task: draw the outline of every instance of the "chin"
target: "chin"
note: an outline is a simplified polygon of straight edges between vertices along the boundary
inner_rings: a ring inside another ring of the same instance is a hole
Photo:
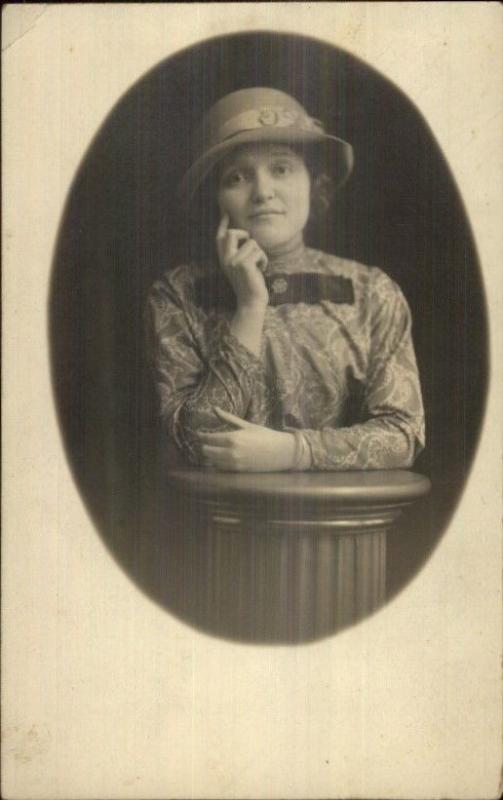
[[[266,255],[270,255],[276,253],[276,251],[281,250],[284,245],[280,242],[264,242],[259,244],[262,249],[266,254]]]
[[[276,237],[273,235],[268,236],[268,235],[263,233],[261,234],[255,231],[251,233],[251,234],[257,243],[261,248],[267,252],[268,250],[275,249],[284,245],[285,243],[281,237]]]

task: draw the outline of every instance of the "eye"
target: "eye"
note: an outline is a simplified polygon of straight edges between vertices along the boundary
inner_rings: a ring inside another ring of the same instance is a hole
[[[233,169],[225,173],[222,178],[221,185],[225,188],[231,188],[239,185],[246,180],[246,176],[243,170]]]
[[[273,163],[272,168],[272,173],[280,177],[285,176],[289,174],[293,171],[293,166],[291,162],[287,160],[282,160]]]

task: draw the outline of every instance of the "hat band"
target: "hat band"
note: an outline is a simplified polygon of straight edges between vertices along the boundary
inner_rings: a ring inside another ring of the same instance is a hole
[[[277,128],[285,128],[294,127],[301,130],[325,133],[321,122],[302,113],[279,107],[264,107],[260,109],[251,109],[241,113],[225,122],[220,128],[218,134],[218,140],[223,141],[241,132],[259,129],[266,127]]]

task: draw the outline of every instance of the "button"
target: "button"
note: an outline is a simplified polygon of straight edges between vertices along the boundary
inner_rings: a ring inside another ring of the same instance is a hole
[[[288,285],[288,281],[284,278],[276,278],[272,284],[271,289],[274,293],[279,295],[283,294],[287,291]]]

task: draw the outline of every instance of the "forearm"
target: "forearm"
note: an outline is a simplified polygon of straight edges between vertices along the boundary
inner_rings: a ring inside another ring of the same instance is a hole
[[[390,417],[373,418],[367,422],[349,427],[337,429],[326,428],[320,431],[308,430],[301,431],[309,446],[311,454],[311,470],[337,470],[398,469],[410,467],[423,446],[423,438],[420,421],[416,426]]]
[[[202,369],[184,399],[184,407],[179,421],[193,431],[210,430],[222,427],[222,422],[215,413],[215,407],[219,407],[242,418],[246,417],[252,396],[258,391],[263,394],[266,387],[266,378],[264,368],[259,358],[234,335],[232,327],[225,325],[211,344]]]
[[[171,348],[171,362],[156,362],[157,386],[160,402],[160,413],[165,431],[191,463],[199,465],[201,461],[199,433],[227,430],[227,426],[218,416],[216,409],[222,409],[242,419],[246,418],[252,399],[257,410],[267,405],[269,389],[264,368],[260,360],[237,340],[226,325],[211,344],[204,362],[200,361],[192,375],[187,375],[187,362],[182,359],[173,360],[174,344]]]
[[[215,413],[216,406],[243,419],[247,413],[252,394],[260,386],[265,389],[265,378],[263,366],[259,359],[266,306],[265,302],[252,302],[248,304],[239,304],[227,330],[222,332],[220,338],[213,343],[208,359],[208,367],[191,396],[187,401],[179,418],[192,442],[196,441],[198,433],[222,428],[222,422]]]
[[[150,361],[160,403],[160,414],[164,428],[169,436],[192,461],[197,456],[197,432],[219,430],[225,427],[215,414],[214,407],[219,407],[245,419],[252,400],[261,413],[267,404],[269,391],[264,367],[258,357],[266,303],[262,303],[259,308],[252,303],[242,306],[230,321],[222,318],[207,326],[206,321],[197,303],[192,302],[191,282],[187,280],[186,271],[182,267],[158,282],[151,290],[146,308],[146,321]]]
[[[256,356],[260,355],[263,328],[266,309],[266,304],[262,302],[239,305],[237,310],[230,324],[230,329],[235,338],[248,350]]]

